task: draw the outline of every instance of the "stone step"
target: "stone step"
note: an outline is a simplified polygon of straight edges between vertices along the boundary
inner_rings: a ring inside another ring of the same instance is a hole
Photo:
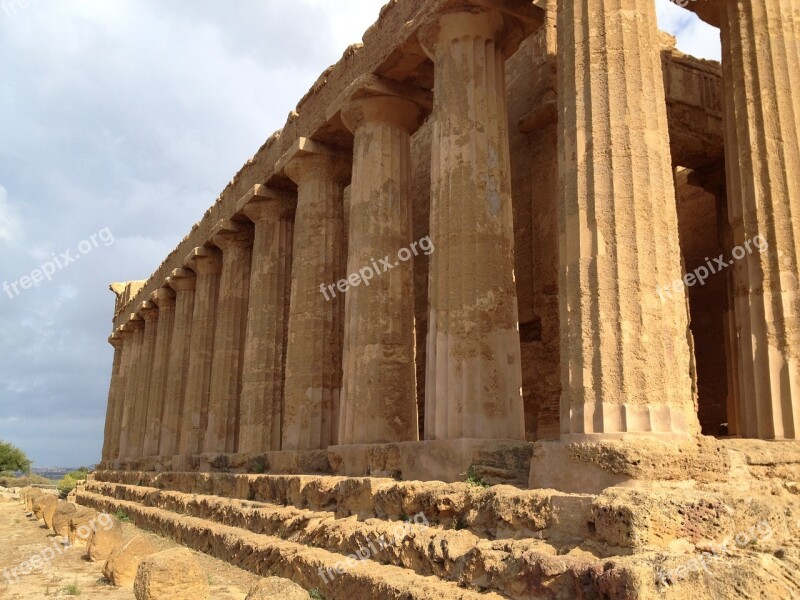
[[[377,518],[395,522],[404,515],[424,514],[429,521],[447,529],[469,530],[479,537],[491,539],[544,539],[556,545],[566,545],[589,536],[589,511],[596,496],[584,494],[566,494],[551,490],[521,490],[511,486],[499,485],[488,488],[462,483],[404,481],[382,478],[293,475],[248,475],[223,473],[99,471],[94,474],[94,480],[182,492],[247,500],[333,513],[338,517],[357,515],[360,519]]]
[[[443,581],[437,577],[418,575],[412,570],[390,565],[384,565],[372,560],[357,560],[348,567],[346,555],[250,531],[131,502],[84,491],[79,494],[79,503],[110,512],[125,511],[136,526],[171,538],[180,543],[262,576],[276,576],[290,579],[308,590],[317,588],[327,600],[352,600],[362,598],[391,598],[407,600],[438,600],[444,598],[458,600],[502,600],[505,596],[490,592],[483,593],[461,588],[455,583]]]
[[[86,489],[90,493],[189,516],[330,551],[343,555],[369,556],[374,560],[413,570],[420,575],[432,575],[475,590],[489,589],[512,597],[525,597],[525,577],[520,577],[536,563],[538,569],[550,562],[549,571],[566,573],[580,562],[571,559],[567,554],[579,545],[577,541],[571,545],[557,548],[541,540],[491,540],[479,537],[467,530],[445,529],[432,523],[421,513],[393,521],[374,518],[360,520],[356,515],[338,518],[331,512],[287,507],[266,503],[192,494],[102,482],[90,482]]]

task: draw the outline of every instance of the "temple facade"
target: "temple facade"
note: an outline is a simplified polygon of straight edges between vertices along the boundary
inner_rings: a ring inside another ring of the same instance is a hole
[[[363,38],[324,74],[185,238],[148,280],[115,285],[114,354],[101,466],[120,471],[223,471],[390,476],[401,479],[459,481],[476,464],[489,465],[501,480],[566,490],[606,486],[589,476],[577,482],[557,469],[565,448],[609,442],[683,444],[703,436],[798,440],[800,431],[800,0],[694,0],[686,7],[722,31],[722,64],[683,55],[657,27],[654,0],[392,0]]]

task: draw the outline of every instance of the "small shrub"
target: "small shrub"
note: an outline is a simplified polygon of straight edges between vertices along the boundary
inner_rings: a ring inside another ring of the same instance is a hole
[[[124,511],[121,508],[114,513],[114,515],[119,522],[124,523],[128,523],[130,522],[130,518],[128,514]]]
[[[81,595],[79,587],[76,582],[67,586],[62,590],[66,595],[71,596],[77,596]]]
[[[309,590],[309,595],[312,600],[325,600],[324,596],[323,596],[318,588],[311,588],[313,589]]]
[[[467,472],[467,476],[464,482],[470,485],[478,487],[487,488],[490,487],[477,472],[475,468],[475,465],[471,465]]]

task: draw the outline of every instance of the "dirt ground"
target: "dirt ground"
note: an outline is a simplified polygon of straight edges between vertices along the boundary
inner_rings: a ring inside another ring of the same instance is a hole
[[[15,501],[8,503],[0,503],[0,600],[38,600],[42,598],[76,596],[83,598],[92,598],[114,600],[131,600],[135,598],[132,588],[124,589],[111,587],[102,575],[103,563],[91,563],[84,557],[85,549],[77,548],[66,549],[47,565],[26,575],[20,575],[18,582],[11,574],[11,570],[49,547],[55,549],[56,535],[42,524],[26,517],[26,511],[21,503]],[[258,578],[249,573],[200,553],[193,551],[203,570],[208,574],[211,591],[210,598],[217,600],[244,600],[250,587]],[[149,537],[162,549],[177,547],[174,542],[137,529],[132,524],[123,524],[126,537],[132,536],[135,531]]]

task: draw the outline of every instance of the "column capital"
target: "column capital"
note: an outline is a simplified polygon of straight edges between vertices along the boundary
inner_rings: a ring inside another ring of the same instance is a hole
[[[146,322],[157,320],[159,313],[158,307],[153,302],[149,301],[143,301],[139,306],[137,311],[139,315]]]
[[[239,247],[249,247],[253,241],[253,228],[251,224],[225,219],[219,222],[212,230],[211,235],[211,242],[219,248],[224,251]]]
[[[430,58],[434,59],[443,47],[456,40],[463,39],[468,32],[474,36],[495,40],[506,58],[512,55],[524,40],[542,26],[545,21],[545,11],[531,3],[514,2],[510,0],[454,0],[447,3],[420,28],[418,38],[423,48]]]
[[[201,246],[192,250],[189,255],[185,258],[184,263],[186,266],[197,274],[220,274],[222,266],[222,253],[218,249],[205,246]]]
[[[237,211],[245,215],[249,219],[255,223],[263,222],[270,223],[287,220],[293,220],[295,215],[297,201],[295,195],[285,191],[259,184],[257,185],[240,200],[237,206]]]
[[[144,329],[144,321],[141,316],[138,315],[138,313],[131,313],[129,316],[129,320],[123,325],[121,327],[121,331],[125,333],[134,333],[140,331]]]
[[[189,290],[194,290],[196,286],[196,274],[192,271],[188,269],[176,269],[171,272],[170,276],[166,278],[166,282],[171,288],[177,292]]]
[[[332,178],[343,184],[347,182],[351,173],[351,158],[344,153],[328,146],[307,138],[299,138],[276,164],[275,171],[282,172],[298,185],[307,180]]]
[[[109,344],[113,346],[117,351],[123,348],[124,339],[120,331],[116,330],[109,336],[108,340]]]
[[[151,294],[150,299],[159,309],[167,307],[174,306],[176,301],[176,295],[174,290],[169,287],[168,288],[166,282],[164,287],[163,286]]]
[[[391,124],[401,128],[409,133],[415,132],[422,124],[426,116],[433,110],[433,96],[431,91],[371,74],[359,77],[347,88],[332,106],[329,117],[333,117],[337,111],[341,111],[341,118],[346,127],[353,133],[365,123],[374,122]]]

